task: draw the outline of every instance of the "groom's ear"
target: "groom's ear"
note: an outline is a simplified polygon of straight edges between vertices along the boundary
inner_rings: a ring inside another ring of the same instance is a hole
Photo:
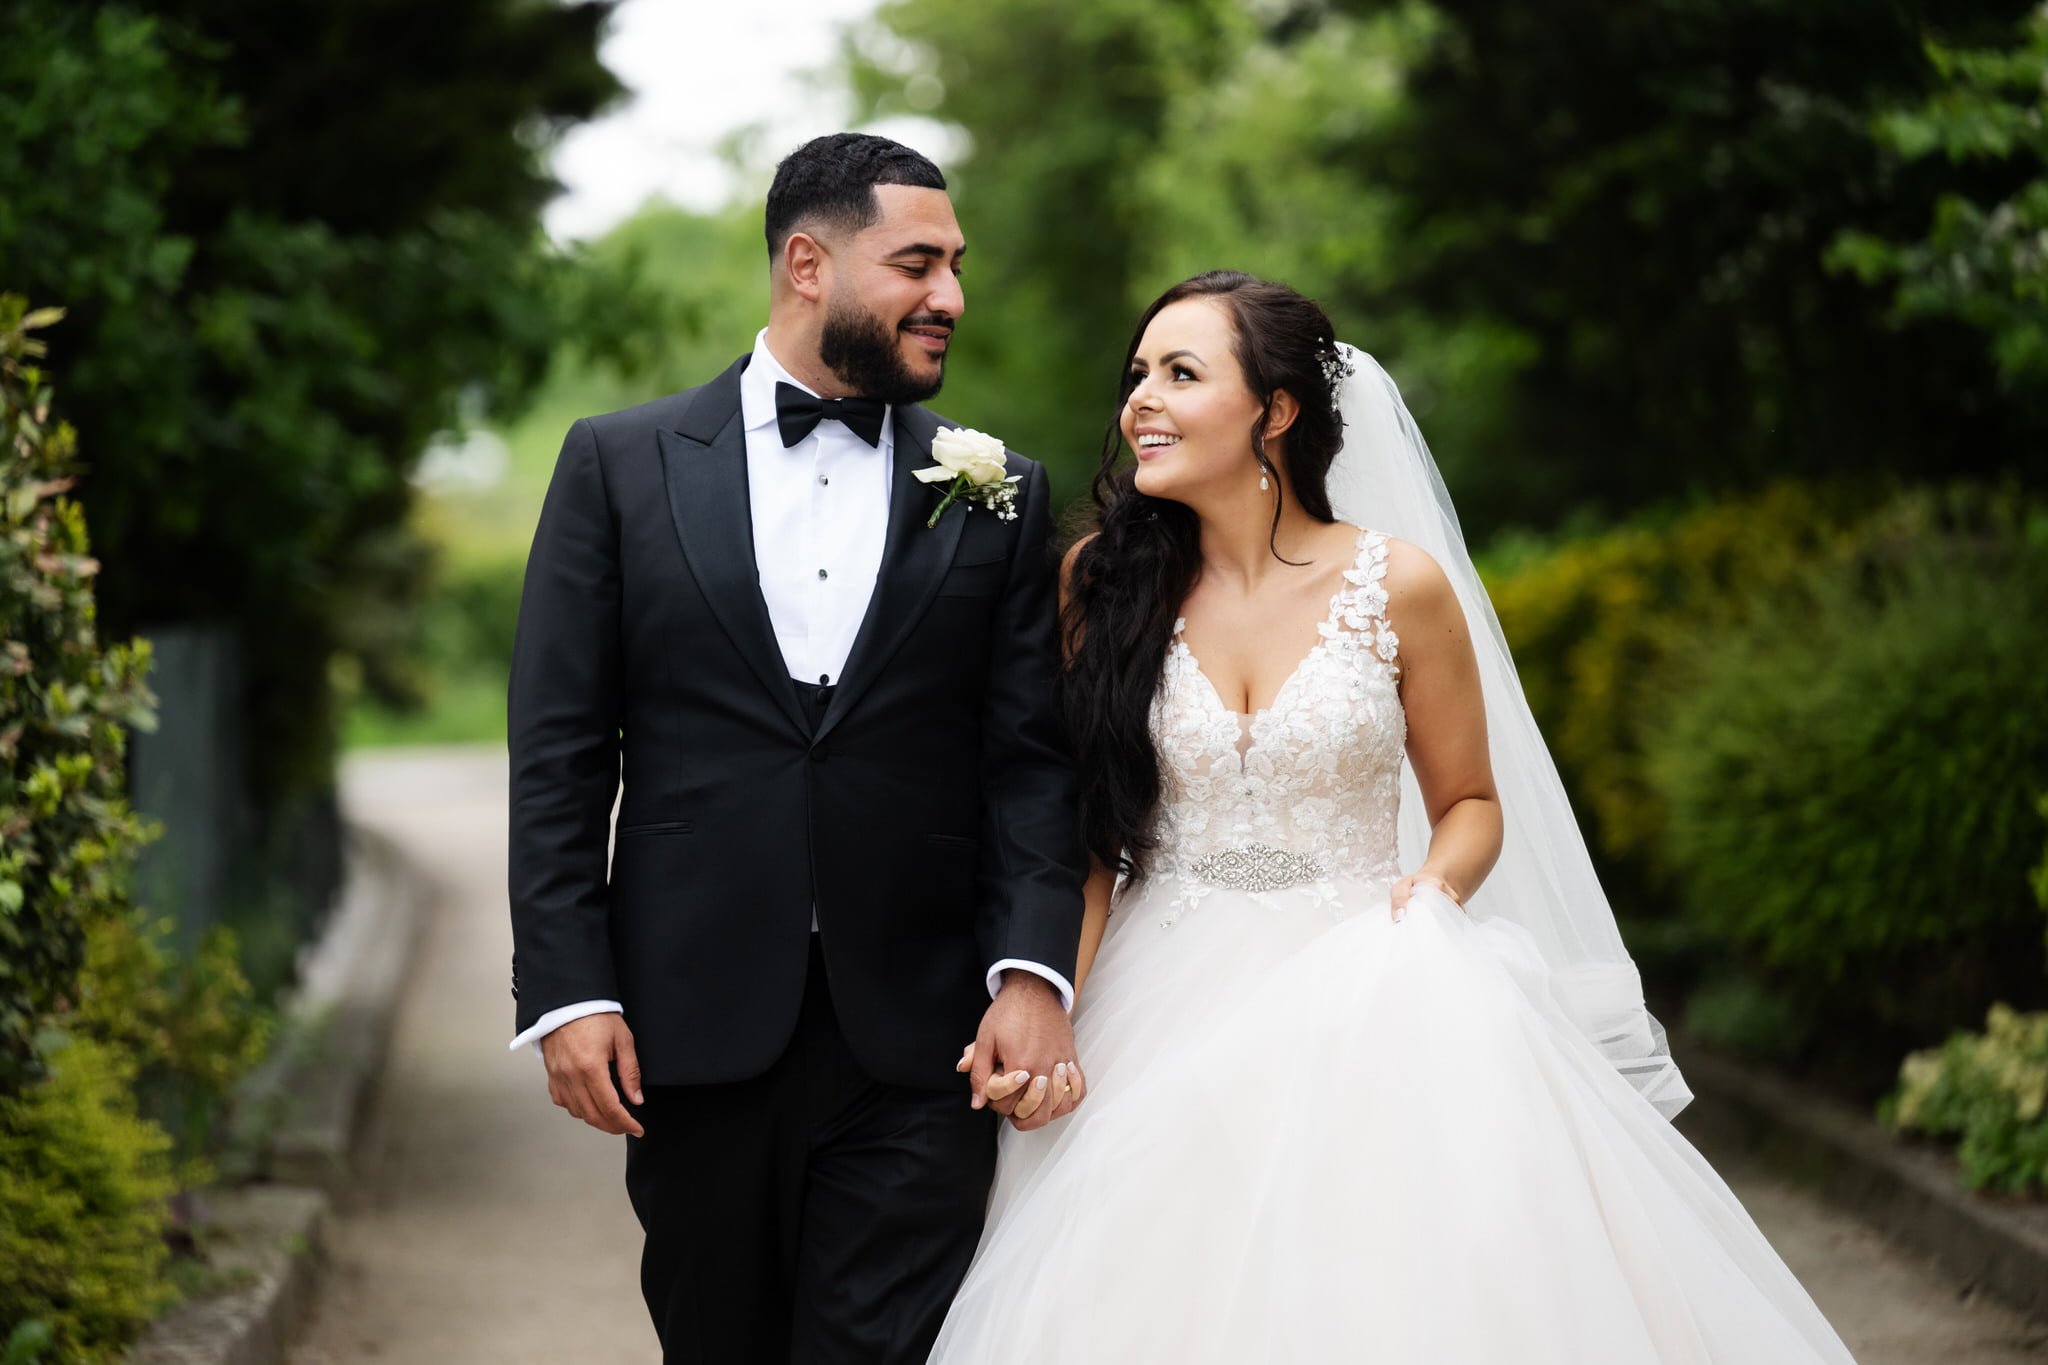
[[[817,302],[824,297],[828,252],[810,233],[798,231],[789,234],[782,249],[781,260],[784,275],[793,291],[810,302]]]

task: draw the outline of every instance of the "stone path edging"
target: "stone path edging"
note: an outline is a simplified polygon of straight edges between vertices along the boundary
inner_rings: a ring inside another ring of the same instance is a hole
[[[351,1147],[384,1057],[432,887],[383,835],[351,826],[346,883],[323,931],[302,961],[299,985],[282,1011],[278,1040],[270,1055],[238,1088],[233,1122],[247,1156],[235,1176],[266,1182],[207,1192],[209,1245],[216,1270],[248,1277],[241,1286],[182,1304],[151,1325],[128,1355],[129,1365],[281,1365],[310,1307],[322,1261],[331,1202],[348,1177]]]
[[[1708,1153],[1724,1148],[1750,1155],[1936,1263],[1965,1284],[1979,1286],[2034,1317],[2048,1320],[2048,1203],[2031,1203],[1972,1193],[1963,1186],[1954,1158],[1946,1153],[1902,1142],[1861,1112],[1718,1056],[1673,1032],[1671,1049],[1697,1098],[1679,1117],[1677,1127]]]

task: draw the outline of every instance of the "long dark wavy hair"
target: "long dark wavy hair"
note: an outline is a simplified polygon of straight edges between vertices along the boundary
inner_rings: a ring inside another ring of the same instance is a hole
[[[1095,534],[1074,557],[1061,627],[1067,658],[1058,687],[1080,779],[1080,812],[1086,845],[1098,861],[1141,879],[1156,841],[1147,830],[1163,784],[1148,722],[1176,616],[1199,568],[1198,519],[1188,506],[1137,491],[1135,463],[1124,460],[1119,416],[1112,414],[1092,490]],[[1246,433],[1246,459],[1268,473],[1278,491],[1268,545],[1278,559],[1277,538],[1281,501],[1290,493],[1317,521],[1333,521],[1325,480],[1343,439],[1332,386],[1340,372],[1333,325],[1318,304],[1287,286],[1235,271],[1211,271],[1176,284],[1146,308],[1134,331],[1119,383],[1118,415],[1136,383],[1130,369],[1147,327],[1164,308],[1190,298],[1213,298],[1233,320],[1235,356],[1262,410]],[[1272,400],[1283,389],[1295,399],[1300,411],[1285,435],[1286,475],[1282,478],[1264,449]]]

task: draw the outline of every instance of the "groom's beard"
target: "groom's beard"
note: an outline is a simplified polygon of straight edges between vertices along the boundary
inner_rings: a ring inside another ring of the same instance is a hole
[[[898,330],[856,304],[842,306],[835,302],[828,310],[820,342],[820,359],[854,394],[898,405],[922,402],[938,393],[943,383],[945,354],[938,356],[938,372],[927,379],[913,372],[902,357]],[[949,319],[922,315],[906,320],[907,325],[950,326]]]

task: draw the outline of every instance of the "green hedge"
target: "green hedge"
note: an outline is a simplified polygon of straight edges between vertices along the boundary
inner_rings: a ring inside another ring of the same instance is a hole
[[[170,925],[130,905],[128,879],[134,855],[150,832],[126,804],[125,727],[152,725],[146,644],[103,646],[98,639],[93,560],[80,507],[72,500],[74,442],[70,428],[54,423],[36,330],[57,318],[55,309],[31,314],[19,297],[0,295],[0,799],[0,1344],[26,1353],[37,1336],[47,1336],[42,1357],[58,1363],[110,1360],[173,1291],[168,1272],[173,1190],[208,1179],[227,1093],[265,1046],[269,1017],[253,1004],[231,934],[215,930],[187,960],[167,947]]]
[[[1696,640],[1674,664],[1685,684],[1641,718],[1646,777],[1664,812],[1663,854],[1676,873],[1686,913],[1739,967],[1713,989],[1768,997],[1785,1042],[1866,1082],[1898,1056],[2004,999],[2022,1004],[2047,998],[2041,919],[2027,880],[2043,840],[2035,795],[2048,787],[2048,521],[2013,499],[1909,497],[1863,526],[1858,550],[1816,563],[1753,610],[1745,624]]]
[[[1561,542],[1497,547],[1482,567],[1530,702],[1601,865],[1610,896],[1625,917],[1655,915],[1666,907],[1674,885],[1661,855],[1667,816],[1661,794],[1643,769],[1657,705],[1677,684],[1672,665],[1696,640],[1720,637],[1799,576],[1806,564],[1841,547],[1876,491],[1781,484],[1759,494],[1660,515]]]
[[[54,1051],[47,1077],[21,1094],[0,1101],[0,1340],[26,1321],[40,1321],[52,1334],[49,1360],[70,1363],[119,1359],[125,1342],[173,1295],[165,1272],[168,1259],[166,1198],[173,1192],[169,1139],[160,1128],[137,1115],[130,1088],[136,1070],[116,1048],[82,1038]]]
[[[51,420],[50,392],[35,362],[44,350],[32,334],[63,316],[55,309],[31,313],[18,296],[0,296],[0,1095],[15,1094],[41,1072],[34,1039],[47,1016],[69,1002],[91,924],[121,911],[134,855],[150,832],[131,812],[125,798],[125,726],[152,727],[152,698],[143,683],[150,653],[146,642],[100,646],[92,585],[99,566],[91,556],[82,511],[66,494],[74,482],[73,434]]]

